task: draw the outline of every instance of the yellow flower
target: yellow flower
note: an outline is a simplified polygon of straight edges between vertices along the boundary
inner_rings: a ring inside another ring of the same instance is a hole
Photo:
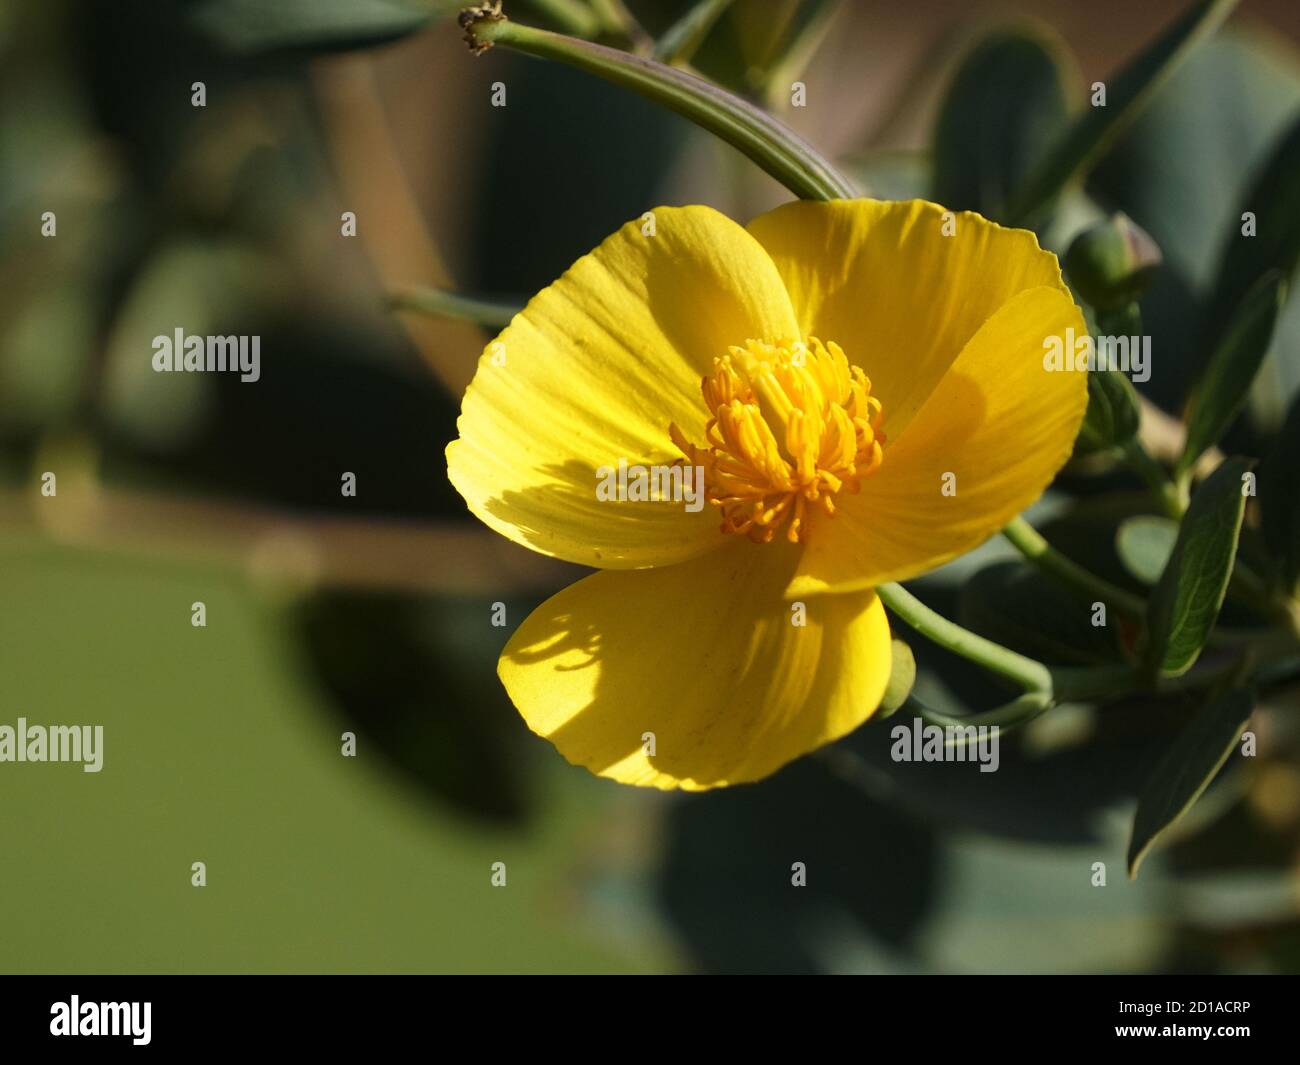
[[[791,202],[742,227],[708,207],[660,208],[649,222],[630,222],[536,296],[483,353],[447,454],[450,479],[479,519],[508,538],[550,556],[600,568],[542,604],[516,631],[500,658],[499,676],[528,725],[574,763],[624,783],[696,789],[755,780],[856,728],[878,708],[890,671],[890,631],[874,586],[916,576],[977,546],[1038,497],[1068,457],[1086,406],[1086,374],[1045,369],[1047,338],[1086,334],[1054,255],[1040,249],[1033,235],[925,202]],[[701,467],[708,507],[607,496],[596,484],[622,461],[637,467]]]

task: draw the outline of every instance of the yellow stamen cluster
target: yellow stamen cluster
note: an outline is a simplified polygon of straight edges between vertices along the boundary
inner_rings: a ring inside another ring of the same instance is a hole
[[[768,343],[752,339],[714,360],[714,372],[703,379],[702,390],[710,415],[702,448],[689,442],[676,424],[669,425],[670,436],[689,464],[703,466],[706,498],[722,510],[724,533],[746,534],[755,542],[770,542],[784,523],[789,542],[806,540],[810,506],[832,516],[835,512],[833,496],[840,491],[858,492],[861,480],[878,468],[882,460],[881,403],[871,395],[871,382],[860,367],[851,365],[838,345],[813,339]]]

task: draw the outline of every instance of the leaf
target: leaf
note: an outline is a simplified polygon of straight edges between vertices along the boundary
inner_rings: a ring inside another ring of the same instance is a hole
[[[301,49],[341,50],[368,47],[392,41],[422,28],[438,16],[453,14],[461,5],[453,0],[261,0],[200,0],[192,6],[190,14],[196,25],[230,50],[246,53]]]
[[[1138,113],[1155,90],[1202,39],[1215,31],[1235,5],[1237,0],[1200,0],[1162,35],[1113,78],[1106,80],[1106,107],[1090,106],[1066,131],[1015,196],[1006,214],[1014,224],[1024,223],[1055,198],[1073,178],[1088,171]]]
[[[1188,670],[1196,660],[1218,616],[1232,571],[1245,507],[1242,478],[1252,464],[1238,457],[1225,461],[1196,491],[1182,522],[1172,554],[1148,602],[1148,643],[1145,654],[1148,665],[1164,675],[1178,675]]]
[[[1253,693],[1243,689],[1234,689],[1204,706],[1169,748],[1156,766],[1139,798],[1127,859],[1130,878],[1136,878],[1139,866],[1161,835],[1184,816],[1206,789],[1231,754],[1254,709]]]
[[[1300,105],[1300,66],[1290,43],[1258,29],[1232,24],[1204,44],[1161,88],[1092,174],[1088,184],[1098,199],[1134,219],[1160,246],[1166,265],[1194,291],[1208,293],[1213,286],[1227,241],[1240,233],[1240,212],[1256,177],[1291,124]],[[1251,275],[1223,307],[1227,314],[1264,269]],[[1187,333],[1203,344],[1197,332],[1201,324],[1199,313],[1184,322]]]
[[[875,716],[882,720],[892,715],[905,703],[915,683],[917,669],[915,659],[910,647],[902,640],[894,638],[891,644],[891,674],[883,698]]]
[[[1063,590],[1060,585],[1037,570],[1017,561],[1005,561],[986,566],[965,583],[960,591],[958,615],[963,624],[983,636],[1053,664],[1092,664],[1103,661],[1114,661],[1117,656],[1112,627],[1092,625],[1093,608],[1089,603]]]
[[[1179,524],[1169,519],[1157,516],[1137,516],[1122,523],[1116,535],[1116,549],[1122,563],[1130,574],[1147,585],[1155,585],[1170,559],[1178,535]]]
[[[1258,485],[1262,531],[1265,543],[1273,555],[1285,588],[1293,594],[1300,594],[1300,461],[1300,396],[1291,405],[1286,422],[1261,468]]]
[[[497,685],[486,683],[504,640],[504,631],[476,622],[487,617],[492,604],[484,600],[423,598],[387,593],[320,592],[298,603],[290,617],[315,687],[328,702],[340,726],[358,734],[364,747],[383,757],[393,774],[416,785],[428,798],[484,823],[517,826],[528,814],[528,783],[518,759],[517,714]],[[525,605],[510,603],[510,609],[525,613]]]
[[[1080,436],[1088,446],[1099,449],[1123,446],[1135,435],[1139,427],[1141,414],[1137,393],[1122,371],[1097,369],[1088,374],[1088,404]]]
[[[962,61],[947,89],[934,130],[932,199],[955,210],[974,210],[993,218],[1000,216],[1009,198],[1042,160],[1049,145],[1068,122],[1066,54],[1062,44],[1047,32],[1027,26],[997,31],[979,42]]]
[[[867,724],[833,747],[857,753],[880,784],[881,793],[891,801],[955,832],[970,831],[1033,843],[1097,843],[1109,833],[1112,814],[1129,813],[1152,768],[1187,718],[1186,700],[1146,695],[1101,709],[1077,704],[1059,706],[1021,728],[1001,732],[999,770],[985,774],[970,764],[895,762],[896,725],[913,717],[905,707],[882,725]],[[985,712],[1009,697],[1006,688],[963,661],[920,641],[913,648],[919,666],[914,696],[946,716],[967,717]],[[1041,741],[1049,724],[1074,737],[1058,736],[1054,746],[1044,747]]]
[[[1165,262],[1142,301],[1143,331],[1149,335],[1159,370],[1140,389],[1169,412],[1183,411],[1191,384],[1203,370],[1213,341],[1206,327],[1206,298],[1210,296],[1227,242],[1240,236],[1241,210],[1253,181],[1300,110],[1300,63],[1292,43],[1252,25],[1232,24],[1202,45],[1153,97],[1138,118],[1091,175],[1088,188],[1101,201],[1133,218],[1160,246]],[[1251,424],[1276,430],[1286,412],[1288,392],[1300,384],[1300,301],[1292,300],[1280,321],[1273,351],[1251,395]],[[1228,304],[1214,331],[1254,281],[1253,275]],[[1233,439],[1230,450],[1258,453]]]
[[[1287,280],[1294,274],[1300,255],[1300,199],[1293,194],[1300,185],[1300,121],[1299,117],[1281,137],[1239,204],[1239,209],[1232,218],[1212,295],[1207,306],[1207,346],[1213,346],[1224,330],[1229,317],[1265,275],[1278,270]],[[1247,212],[1255,216],[1255,231],[1253,236],[1244,236],[1242,215]]]
[[[1285,298],[1286,280],[1279,271],[1270,271],[1253,286],[1233,313],[1227,327],[1189,401],[1187,439],[1175,472],[1181,474],[1192,468],[1198,458],[1223,436],[1247,401],[1251,386],[1271,344],[1279,312]]]
[[[769,0],[762,4],[732,3],[704,39],[692,61],[692,66],[708,79],[726,88],[754,98],[763,97],[768,89],[781,88],[787,104],[791,81],[799,78],[811,48],[822,39],[829,21],[841,6],[837,0]],[[672,24],[655,25],[675,4],[642,5],[642,23],[657,37],[671,31]]]
[[[465,200],[466,247],[475,250],[462,282],[477,291],[498,294],[530,294],[544,287],[628,218],[638,218],[655,199],[695,131],[672,113],[626,91],[559,64],[523,62],[510,72],[510,106],[497,109],[483,127],[485,162],[474,195]],[[619,174],[618,181],[573,181],[572,174],[606,172]],[[538,158],[564,159],[565,166],[536,167]],[[582,113],[582,122],[554,122],[555,115]],[[529,232],[529,241],[517,240],[522,231]],[[511,247],[509,256],[494,250]]]
[[[775,776],[743,788],[725,788],[705,796],[685,796],[666,813],[664,848],[656,894],[677,936],[698,967],[707,972],[825,972],[845,966],[846,952],[863,943],[877,943],[890,953],[907,949],[938,889],[938,840],[933,829],[916,817],[868,794],[820,760],[806,757]],[[806,886],[792,887],[795,862],[806,872]],[[873,730],[888,744],[888,729]]]
[[[1300,118],[1282,135],[1232,217],[1219,270],[1204,318],[1205,351],[1212,351],[1227,327],[1230,313],[1271,271],[1277,271],[1288,283],[1294,277],[1300,255],[1300,204],[1293,192],[1300,184]],[[1285,318],[1292,337],[1290,345],[1274,341],[1273,354],[1257,377],[1251,400],[1257,420],[1268,430],[1276,427],[1300,380],[1300,369],[1297,365],[1297,307]],[[1243,217],[1248,211],[1254,218],[1254,235],[1245,236]]]
[[[659,36],[653,51],[653,57],[661,63],[688,63],[718,20],[734,0],[696,0],[681,17]]]

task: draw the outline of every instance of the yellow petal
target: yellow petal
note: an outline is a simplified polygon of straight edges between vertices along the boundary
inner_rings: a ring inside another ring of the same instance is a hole
[[[879,601],[871,592],[814,599],[804,605],[806,625],[796,625],[798,607],[781,598],[798,558],[798,549],[780,544],[758,545],[733,537],[725,549],[675,566],[628,572],[602,572],[581,580],[545,602],[519,627],[502,654],[498,673],[529,727],[550,741],[571,762],[619,782],[664,788],[699,789],[761,779],[799,756],[850,732],[876,710],[888,680],[891,659],[888,624]]]
[[[838,512],[813,526],[796,577],[786,594],[793,597],[865,588],[918,575],[976,547],[1040,496],[1069,455],[1087,404],[1086,371],[1045,369],[1046,338],[1058,336],[1069,353],[1069,329],[1079,338],[1087,334],[1082,315],[1073,302],[1056,288],[1043,287],[1016,295],[977,332],[902,435],[886,447],[882,466],[863,483],[860,495],[838,497]]]
[[[596,496],[597,468],[629,464],[670,463],[680,457],[667,432],[674,421],[690,440],[701,440],[707,412],[700,393],[701,379],[732,344],[797,336],[797,323],[777,271],[762,247],[740,226],[708,207],[656,208],[651,236],[646,221],[631,221],[534,298],[484,352],[463,403],[458,438],[447,450],[449,477],[475,514],[498,533],[545,554],[597,567],[631,568],[674,563],[722,545],[714,508],[689,513],[680,504],[601,501]]]
[[[919,200],[898,202],[852,200],[827,203],[803,202],[789,203],[752,221],[748,227],[768,251],[785,281],[804,334],[839,343],[850,360],[864,368],[884,409],[884,432],[897,438],[969,340],[1006,301],[1023,290],[1046,285],[1065,291],[1056,257],[1040,248],[1033,232],[1004,228],[971,212],[948,213],[938,205]]]

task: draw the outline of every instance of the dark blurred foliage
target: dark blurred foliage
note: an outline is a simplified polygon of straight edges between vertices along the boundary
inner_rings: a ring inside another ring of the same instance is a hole
[[[297,610],[309,665],[341,714],[339,724],[378,746],[407,776],[438,799],[472,815],[508,824],[521,821],[530,812],[522,774],[522,750],[515,711],[501,689],[484,685],[483,678],[494,674],[499,647],[474,636],[482,622],[481,602],[418,601],[406,596],[332,593],[314,596]]]
[[[814,760],[803,760],[762,783],[683,801],[672,810],[661,892],[666,910],[690,943],[698,963],[709,971],[752,973],[816,973],[833,966],[841,950],[841,964],[852,964],[846,945],[856,938],[878,942],[888,953],[902,957],[914,946],[913,937],[935,900],[941,867],[934,831],[924,820],[891,804],[874,801]],[[802,865],[806,886],[790,890],[797,877],[796,862]]]
[[[477,165],[479,171],[470,205],[475,218],[471,285],[488,292],[533,293],[556,278],[579,256],[594,248],[617,226],[659,203],[664,176],[682,143],[686,123],[652,104],[574,70],[534,61],[511,62],[507,79],[512,99]],[[554,162],[539,168],[538,159]]]

